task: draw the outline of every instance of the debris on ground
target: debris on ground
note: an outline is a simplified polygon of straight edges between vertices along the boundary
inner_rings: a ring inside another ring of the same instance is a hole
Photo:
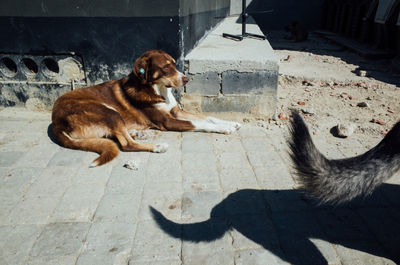
[[[134,171],[138,170],[138,163],[136,161],[132,160],[129,160],[125,162],[123,166],[124,167],[131,170],[136,170]]]
[[[353,123],[341,123],[336,126],[337,130],[337,133],[339,137],[344,137],[344,138],[348,137],[353,134],[357,126]]]

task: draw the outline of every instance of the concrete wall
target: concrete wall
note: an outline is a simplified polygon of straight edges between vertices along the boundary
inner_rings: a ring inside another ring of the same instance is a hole
[[[162,49],[169,53],[178,60],[179,67],[183,70],[183,58],[205,34],[211,28],[229,12],[229,0],[171,0],[167,1],[157,0],[136,0],[132,1],[120,0],[98,0],[94,1],[86,0],[75,1],[65,0],[47,0],[39,1],[19,0],[9,1],[0,1],[0,54],[12,53],[42,55],[60,54],[73,52],[82,58],[90,83],[119,78],[129,73],[134,60],[147,49]]]

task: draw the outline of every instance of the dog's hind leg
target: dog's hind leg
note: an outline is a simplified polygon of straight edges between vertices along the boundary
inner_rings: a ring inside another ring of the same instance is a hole
[[[166,152],[168,145],[164,143],[159,144],[141,143],[135,141],[128,132],[126,128],[124,127],[113,132],[114,135],[118,140],[120,144],[123,151],[146,151],[160,153]]]

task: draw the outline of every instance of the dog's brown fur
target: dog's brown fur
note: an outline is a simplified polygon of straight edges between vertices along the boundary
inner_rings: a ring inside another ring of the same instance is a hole
[[[156,128],[162,130],[187,131],[195,128],[190,121],[182,119],[200,119],[204,117],[187,113],[176,106],[169,110],[162,107],[157,107],[157,103],[165,102],[165,98],[155,91],[154,84],[166,87],[179,87],[184,85],[188,82],[188,78],[178,71],[175,66],[175,60],[164,52],[157,50],[149,50],[136,60],[131,74],[127,77],[120,80],[111,81],[89,87],[71,91],[58,98],[54,104],[52,115],[52,124],[55,137],[64,147],[95,152],[101,155],[94,160],[92,166],[102,165],[110,161],[118,155],[120,147],[122,151],[142,151],[163,152],[163,146],[136,142],[129,131],[134,130],[141,130],[149,128]],[[114,141],[109,138],[115,138],[120,146]]]

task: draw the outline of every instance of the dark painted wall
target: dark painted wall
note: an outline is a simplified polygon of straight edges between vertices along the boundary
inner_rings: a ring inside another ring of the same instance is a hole
[[[41,1],[19,0],[1,0],[0,5],[0,53],[49,54],[69,53],[73,52],[82,57],[87,75],[90,83],[119,78],[129,73],[135,59],[147,49],[163,49],[177,59],[180,68],[183,69],[183,58],[205,34],[210,29],[223,17],[229,12],[229,0],[135,0],[131,1],[121,0],[98,0],[94,1],[86,0],[45,0]]]
[[[321,29],[321,19],[322,7],[324,0],[253,0],[248,7],[248,10],[258,24],[264,31],[273,30],[283,30],[285,25],[293,21],[298,21],[309,29]],[[251,14],[252,10],[260,11],[274,9],[273,13],[267,14]]]

